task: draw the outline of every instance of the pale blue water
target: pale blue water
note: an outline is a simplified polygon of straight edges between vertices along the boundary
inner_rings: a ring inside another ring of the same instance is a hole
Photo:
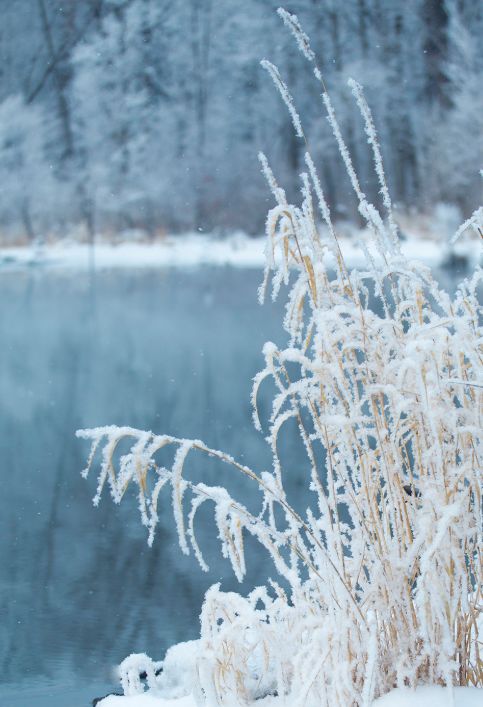
[[[159,659],[171,643],[197,637],[200,606],[206,589],[221,578],[228,589],[236,584],[209,537],[213,529],[209,512],[200,515],[200,536],[214,570],[207,575],[179,552],[168,500],[155,547],[148,549],[133,498],[119,509],[106,498],[97,511],[90,505],[96,482],[79,478],[88,452],[88,444],[74,437],[76,428],[114,423],[199,438],[248,462],[270,464],[263,439],[251,426],[249,398],[251,379],[262,364],[261,348],[266,338],[281,338],[279,322],[282,306],[259,308],[255,298],[260,272],[217,269],[197,271],[123,271],[98,273],[93,281],[88,274],[31,270],[0,273],[0,449],[1,471],[0,520],[1,571],[0,576],[0,705],[61,705],[75,707],[90,704],[90,699],[116,687],[111,668],[132,651],[145,651]],[[224,470],[201,458],[193,471],[213,481]],[[266,575],[263,555],[255,554],[250,564],[250,585]],[[249,490],[235,477],[233,483],[246,498]]]

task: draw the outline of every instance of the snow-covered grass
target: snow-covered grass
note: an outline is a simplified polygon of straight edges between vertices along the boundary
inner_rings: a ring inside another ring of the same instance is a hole
[[[382,208],[369,204],[361,188],[324,85],[324,106],[368,231],[360,241],[365,263],[350,271],[311,156],[306,153],[300,207],[289,203],[262,154],[260,160],[276,204],[267,217],[264,279],[259,292],[261,302],[270,288],[273,299],[286,287],[288,294],[283,326],[290,342],[283,349],[270,341],[264,347],[265,367],[255,378],[252,397],[254,424],[264,434],[272,452],[272,470],[258,472],[198,440],[181,439],[113,425],[77,433],[92,442],[85,477],[100,452],[96,505],[107,483],[114,501],[120,503],[130,483],[137,488],[139,511],[153,543],[159,518],[161,494],[168,492],[182,552],[194,554],[203,571],[208,569],[196,536],[196,513],[202,504],[212,502],[222,551],[241,582],[246,570],[244,535],[254,536],[271,559],[281,581],[255,588],[247,598],[211,586],[201,611],[201,640],[166,657],[160,677],[148,656],[130,656],[120,668],[125,694],[142,692],[138,671],[146,671],[151,697],[192,697],[200,705],[286,704],[292,707],[368,707],[381,695],[385,706],[426,704],[429,695],[445,706],[449,694],[434,686],[483,687],[478,621],[481,611],[482,390],[480,268],[450,296],[438,287],[427,267],[407,257],[401,249],[372,118],[359,85],[350,84],[364,121],[381,188]],[[207,461],[213,456],[254,482],[261,494],[261,508],[251,512],[224,488],[191,481],[184,467],[193,451]],[[307,484],[314,502],[302,512],[297,511],[285,491],[286,468],[279,454],[279,441],[287,423],[296,425],[307,455]],[[275,391],[269,419],[258,413],[258,389],[269,381]],[[287,89],[271,66],[270,73],[289,108],[298,133],[303,131]],[[311,63],[314,59],[294,17],[282,13]],[[394,688],[420,688],[432,684],[431,693],[397,692],[385,697]],[[316,228],[316,203],[326,228]],[[461,693],[463,704],[473,697],[472,690]],[[173,656],[186,654],[191,667]]]

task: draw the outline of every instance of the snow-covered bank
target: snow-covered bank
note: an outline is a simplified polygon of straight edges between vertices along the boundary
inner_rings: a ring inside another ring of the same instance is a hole
[[[227,238],[221,239],[199,234],[193,234],[168,238],[153,244],[127,242],[116,245],[100,243],[93,248],[85,244],[61,243],[34,249],[25,247],[0,249],[0,270],[15,269],[20,267],[39,266],[66,269],[87,269],[94,265],[96,269],[123,268],[194,267],[200,265],[222,266],[227,265],[243,268],[262,268],[265,262],[264,250],[266,238],[252,238],[242,234],[235,234]],[[447,254],[442,244],[430,239],[410,236],[402,244],[403,253],[410,259],[416,258],[428,265],[437,267],[443,263]],[[365,260],[357,238],[364,238],[364,232],[355,232],[352,236],[340,236],[340,245],[347,264],[352,267],[361,265]],[[459,256],[473,262],[479,257],[480,249],[476,242],[467,241],[457,244],[455,252]]]
[[[449,690],[446,688],[435,686],[427,687],[419,687],[414,691],[397,689],[377,700],[373,703],[373,707],[482,707],[483,703],[483,690],[478,688],[470,687],[456,687]]]
[[[114,696],[110,696],[98,703],[98,707],[198,707],[196,701],[190,696],[184,697],[177,699],[165,699],[158,697],[154,697],[147,693],[144,694],[126,697]],[[275,697],[267,697],[256,701],[256,707],[285,707],[289,707]],[[464,704],[460,707],[467,707]],[[468,705],[468,707],[474,707],[472,705]]]
[[[372,707],[483,707],[483,690],[476,688],[468,688],[456,687],[450,691],[445,688],[432,686],[434,687],[419,687],[414,691],[397,689],[374,702]],[[100,702],[98,707],[197,707],[193,698],[188,697],[172,700],[167,700],[151,696],[146,693],[141,695],[128,697],[110,696]],[[274,697],[270,697],[256,702],[257,707],[290,707],[284,701]]]
[[[178,699],[173,699],[167,700],[150,696],[146,693],[141,695],[121,697],[117,696],[108,696],[98,704],[103,707],[196,707],[196,704],[192,697],[185,697]]]

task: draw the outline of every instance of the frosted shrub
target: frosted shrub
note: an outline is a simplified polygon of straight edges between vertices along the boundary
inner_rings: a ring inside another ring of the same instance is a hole
[[[270,285],[274,299],[284,285],[288,290],[284,328],[290,337],[286,349],[268,341],[264,348],[265,368],[255,377],[252,397],[255,426],[266,433],[273,457],[272,471],[259,473],[197,440],[180,439],[127,428],[107,427],[77,432],[93,443],[85,476],[99,448],[101,457],[95,504],[107,483],[117,504],[130,484],[136,485],[141,516],[152,544],[157,526],[161,492],[169,494],[182,552],[193,553],[204,570],[208,569],[196,540],[196,512],[203,503],[212,501],[223,555],[228,558],[239,581],[245,574],[244,534],[252,534],[270,555],[287,591],[275,584],[256,589],[246,598],[211,587],[203,605],[195,691],[200,704],[244,704],[270,692],[286,697],[289,705],[370,705],[373,699],[395,687],[435,684],[483,686],[477,622],[481,604],[481,427],[482,407],[480,310],[477,299],[481,269],[461,283],[453,297],[440,289],[425,266],[408,260],[401,253],[373,120],[359,84],[349,82],[365,126],[380,183],[383,211],[366,202],[325,87],[322,99],[369,234],[359,243],[366,256],[365,270],[347,270],[325,198],[310,154],[305,155],[306,171],[301,175],[302,199],[300,206],[289,204],[262,154],[260,159],[276,203],[267,218],[267,262],[260,300]],[[254,481],[264,495],[260,514],[254,515],[223,488],[192,482],[183,475],[186,457],[193,452],[220,459]],[[311,467],[307,483],[316,503],[301,516],[291,505],[284,489],[285,468],[276,448],[286,422],[295,419]],[[277,386],[268,423],[259,419],[256,392],[267,377]],[[289,92],[273,65],[265,64],[288,106],[298,134],[304,132]],[[315,62],[308,41],[295,18],[281,11],[308,61]],[[159,450],[173,449],[172,463],[168,468],[157,461]],[[130,438],[130,450],[115,463],[117,444]],[[325,228],[318,230],[314,198]],[[478,212],[467,225],[479,229]]]

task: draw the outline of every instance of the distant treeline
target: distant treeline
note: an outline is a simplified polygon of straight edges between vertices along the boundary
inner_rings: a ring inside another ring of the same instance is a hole
[[[82,0],[0,0],[0,236],[1,240],[138,229],[153,236],[164,231],[242,229],[254,233],[261,230],[269,199],[258,165],[257,152],[263,148],[283,186],[292,194],[297,188],[306,144],[295,136],[288,113],[259,60],[266,57],[276,64],[293,93],[311,152],[317,162],[335,216],[357,219],[348,181],[338,160],[320,99],[320,87],[274,10],[282,0]],[[438,202],[455,204],[465,216],[479,201],[483,160],[483,112],[482,71],[483,3],[472,0],[289,0],[286,9],[297,14],[311,40],[363,186],[370,199],[377,199],[377,185],[364,131],[346,81],[351,76],[363,84],[377,123],[391,194],[401,208],[427,212]]]

